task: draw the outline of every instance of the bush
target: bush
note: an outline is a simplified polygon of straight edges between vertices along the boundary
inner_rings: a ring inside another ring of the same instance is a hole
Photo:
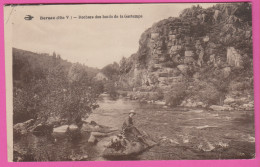
[[[218,104],[220,101],[221,93],[217,90],[216,86],[215,88],[212,84],[206,84],[204,88],[199,91],[197,95],[203,103],[211,105],[216,104]]]
[[[107,83],[105,83],[105,91],[109,94],[112,99],[116,99],[117,98],[119,94],[116,89],[115,84],[113,81],[107,81]]]
[[[173,86],[170,91],[166,93],[164,97],[166,101],[166,104],[174,107],[178,105],[183,101],[187,94],[186,89],[187,89],[187,85],[184,83],[182,84],[178,84]]]

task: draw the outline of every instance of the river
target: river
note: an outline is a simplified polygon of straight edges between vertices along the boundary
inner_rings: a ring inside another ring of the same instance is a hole
[[[165,108],[161,105],[140,103],[141,102],[121,98],[117,100],[111,100],[108,96],[103,96],[99,101],[100,107],[92,113],[88,120],[92,120],[97,122],[102,125],[113,127],[120,129],[131,108],[135,110],[137,114],[134,118],[134,124],[140,129],[146,132],[156,141],[160,141],[160,144],[156,146],[136,157],[139,160],[152,160],[185,159],[226,159],[249,158],[253,158],[255,149],[254,126],[254,111],[210,111],[205,109],[193,108]],[[102,147],[105,142],[101,140],[97,145],[97,147]]]
[[[126,160],[183,160],[206,159],[247,159],[254,158],[255,154],[254,111],[212,111],[200,108],[166,108],[161,105],[141,103],[137,101],[121,98],[114,100],[105,95],[101,95],[98,102],[100,107],[94,111],[86,121],[96,121],[98,124],[120,129],[130,110],[134,109],[137,113],[134,118],[134,123],[137,128],[144,131],[151,136],[153,140],[159,143],[150,149],[135,157],[130,158]],[[22,142],[24,146],[36,149],[40,161],[50,160],[54,161],[61,160],[66,160],[65,156],[71,155],[75,157],[79,156],[88,156],[85,160],[96,161],[106,160],[101,155],[109,138],[100,138],[98,144],[91,144],[87,142],[89,136],[84,136],[77,141],[71,142],[64,140],[57,143],[49,142],[38,137],[32,135]],[[47,156],[47,158],[41,158],[41,156]]]

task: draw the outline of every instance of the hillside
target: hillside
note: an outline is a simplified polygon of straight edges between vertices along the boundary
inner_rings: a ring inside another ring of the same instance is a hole
[[[37,119],[37,123],[46,121],[51,118],[60,117],[68,118],[65,111],[73,114],[73,110],[76,109],[74,115],[84,107],[77,105],[77,107],[69,108],[72,106],[80,102],[81,98],[86,97],[86,92],[92,94],[98,94],[103,91],[101,83],[97,82],[93,78],[100,70],[77,63],[71,63],[61,58],[59,54],[53,53],[53,55],[35,53],[19,49],[13,48],[13,94],[14,112],[13,119],[14,124],[32,119]],[[94,97],[86,98],[86,100],[93,98],[93,101],[89,100],[86,104],[91,112],[90,108],[95,102],[95,95],[92,96]],[[68,121],[75,121],[76,118],[70,116]],[[86,111],[82,112],[83,116]],[[89,87],[93,88],[90,91]]]
[[[120,78],[119,83],[122,90],[133,90],[138,93],[134,95],[137,98],[145,98],[149,100],[158,100],[154,93],[160,94],[163,93],[163,99],[170,105],[197,106],[197,102],[204,105],[223,105],[226,98],[232,101],[241,101],[242,97],[245,103],[252,104],[253,96],[253,71],[252,38],[252,27],[251,4],[247,3],[236,3],[234,4],[219,4],[209,8],[205,9],[199,6],[194,6],[183,11],[179,17],[171,17],[156,23],[142,34],[139,41],[139,50],[129,58],[122,58],[120,65]],[[144,93],[139,92],[150,92],[150,94]],[[234,104],[234,107],[239,107]]]

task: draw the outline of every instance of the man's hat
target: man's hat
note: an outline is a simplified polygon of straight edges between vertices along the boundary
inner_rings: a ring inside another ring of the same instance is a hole
[[[136,114],[137,113],[133,110],[130,110],[129,114],[134,113],[132,114]]]

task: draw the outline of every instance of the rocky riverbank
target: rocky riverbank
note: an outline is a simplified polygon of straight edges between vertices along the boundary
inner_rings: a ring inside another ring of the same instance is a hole
[[[38,161],[51,160],[50,157],[39,157],[43,155],[38,155],[37,150],[44,151],[44,150],[39,150],[42,148],[38,148],[32,143],[41,141],[46,143],[44,144],[56,145],[60,142],[65,140],[68,142],[73,142],[78,141],[83,138],[90,144],[96,144],[101,138],[113,135],[114,132],[119,132],[116,128],[107,127],[107,126],[100,125],[93,121],[89,122],[84,121],[80,127],[76,124],[66,125],[62,125],[55,127],[51,125],[41,124],[35,125],[31,124],[36,121],[32,119],[25,122],[14,125],[14,133],[15,137],[13,150],[14,154],[14,161],[20,161],[18,162],[27,161]],[[87,154],[79,155],[80,154],[70,153],[65,152],[59,154],[64,154],[61,160],[67,160],[78,161],[85,160],[89,157]],[[53,153],[51,148],[45,148],[50,150],[45,150],[48,153]],[[29,148],[24,147],[26,142],[32,142],[31,144],[25,146]],[[37,159],[37,157],[40,158],[42,159]]]
[[[230,111],[235,110],[250,111],[254,110],[254,102],[252,98],[246,97],[248,98],[242,97],[243,98],[231,97],[226,97],[223,101],[223,105],[211,105],[201,102],[203,101],[198,101],[190,99],[183,100],[178,106],[179,107],[197,108],[201,108],[218,111]],[[136,100],[140,102],[145,103],[156,104],[161,105],[165,108],[171,107],[163,98],[164,95],[157,92],[142,92],[138,91],[134,92],[124,91],[119,91],[119,94],[124,97],[131,100]]]

